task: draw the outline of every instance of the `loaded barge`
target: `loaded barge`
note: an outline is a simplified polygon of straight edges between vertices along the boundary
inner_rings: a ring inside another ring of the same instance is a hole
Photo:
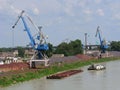
[[[56,74],[45,77],[48,79],[60,79],[71,76],[72,75],[82,72],[84,71],[82,70],[71,70],[63,72]]]
[[[106,67],[102,65],[96,65],[92,64],[92,65],[88,67],[88,70],[102,70],[106,69]]]

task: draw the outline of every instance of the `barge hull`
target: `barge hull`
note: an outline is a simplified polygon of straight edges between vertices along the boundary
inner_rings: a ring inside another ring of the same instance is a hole
[[[70,70],[65,72],[64,72],[52,75],[45,77],[48,79],[60,79],[71,76],[72,75],[82,72],[84,71],[82,70]]]

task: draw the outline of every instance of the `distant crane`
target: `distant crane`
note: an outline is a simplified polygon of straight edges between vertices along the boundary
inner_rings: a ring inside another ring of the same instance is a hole
[[[28,27],[24,17],[26,15],[22,15],[26,12],[23,10],[22,11],[18,17],[17,21],[15,23],[12,27],[12,28],[16,28],[15,27],[18,23],[20,19],[22,20],[25,30],[26,31],[28,35],[30,40],[30,44],[35,51],[35,53],[31,59],[30,62],[30,67],[35,67],[35,62],[38,61],[44,61],[45,62],[45,66],[47,66],[49,59],[48,60],[46,53],[45,55],[45,50],[46,52],[49,48],[47,42],[46,44],[46,40],[45,37],[41,31],[41,27],[37,27],[33,22],[31,18],[28,16],[27,17],[28,19],[33,25],[37,30],[39,32],[36,34],[36,38],[33,37],[35,36],[32,35],[30,30],[29,27]],[[40,42],[35,42],[37,41],[35,39],[36,39]]]
[[[105,39],[102,40],[100,32],[100,28],[99,30],[100,27],[98,25],[95,37],[97,37],[97,34],[99,36],[100,44],[101,53],[105,53],[107,48],[108,48],[108,46]]]

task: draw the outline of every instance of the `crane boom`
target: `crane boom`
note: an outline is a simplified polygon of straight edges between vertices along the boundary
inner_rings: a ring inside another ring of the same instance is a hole
[[[102,46],[102,41],[100,33],[100,28],[99,30],[100,27],[98,25],[97,29],[95,37],[96,35],[96,38],[98,34],[99,36],[99,38],[101,46]]]
[[[18,17],[17,21],[15,23],[12,27],[12,28],[16,28],[15,27],[23,14],[25,11],[23,9],[22,11]]]
[[[22,13],[21,11],[20,15],[15,23],[12,27],[12,28],[16,28],[15,27],[19,21],[21,19],[24,25],[25,29],[25,30],[27,33],[31,42],[31,46],[35,49],[35,44],[36,46],[35,41],[36,40],[34,40],[28,27],[26,22],[25,21],[24,16],[23,18],[23,13],[26,11],[22,10]]]
[[[26,21],[25,23],[24,17],[21,16],[21,18],[23,22],[25,29],[25,30],[27,33],[31,42],[31,46],[35,49],[37,49],[35,47],[36,43],[35,45],[35,40],[34,40],[28,27]]]

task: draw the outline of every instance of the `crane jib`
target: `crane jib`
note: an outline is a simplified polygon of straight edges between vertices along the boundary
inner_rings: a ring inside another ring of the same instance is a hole
[[[27,26],[26,21],[25,23],[24,17],[21,16],[21,18],[23,22],[26,32],[27,32],[31,42],[32,47],[34,47],[36,45],[34,40],[28,27]]]
[[[97,29],[95,37],[96,36],[97,36],[98,33],[99,37],[98,35],[100,42],[100,48],[102,53],[106,53],[105,52],[108,47],[108,46],[105,41],[106,40],[102,40],[101,37],[100,30],[99,29],[100,27],[98,25]]]

